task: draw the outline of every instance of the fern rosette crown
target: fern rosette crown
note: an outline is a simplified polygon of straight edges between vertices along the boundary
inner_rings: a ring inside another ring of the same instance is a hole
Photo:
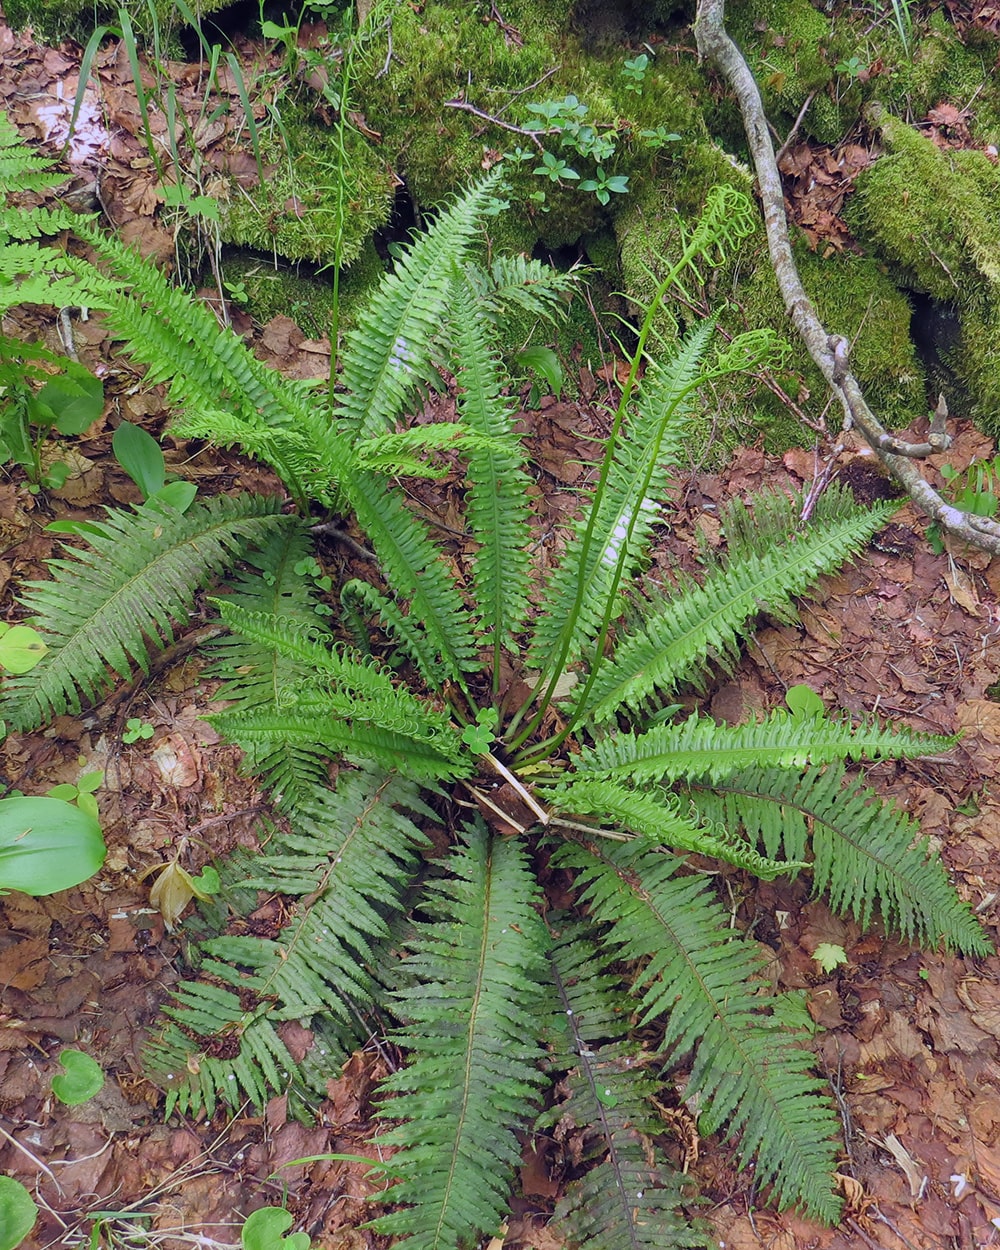
[[[381,1027],[410,1058],[381,1090],[394,1176],[374,1226],[415,1250],[456,1250],[501,1227],[524,1138],[533,1125],[583,1124],[582,1169],[556,1212],[571,1243],[589,1248],[706,1246],[685,1178],[670,1165],[669,1127],[660,1110],[681,1070],[703,1132],[722,1135],[778,1203],[835,1222],[838,1120],[801,1030],[775,1011],[755,945],[738,934],[690,855],[709,856],[764,879],[807,870],[834,907],[867,923],[876,911],[905,937],[974,953],[987,950],[982,931],[911,822],[846,773],[846,763],[940,751],[942,741],[799,708],[731,728],[668,703],[733,663],[761,613],[792,620],[797,598],[858,551],[887,520],[893,505],[863,510],[834,488],[804,526],[795,500],[772,495],[722,516],[728,556],[707,565],[703,580],[636,589],[707,382],[772,361],[781,345],[756,330],[719,349],[711,318],[662,344],[652,327],[663,298],[698,287],[756,225],[752,205],[731,189],[716,189],[643,318],[595,478],[552,571],[543,573],[529,491],[533,478],[503,362],[505,313],[513,306],[554,317],[573,282],[531,261],[478,266],[475,237],[498,184],[492,174],[446,208],[399,259],[346,339],[333,406],[258,362],[239,339],[132,253],[88,229],[115,278],[107,313],[126,350],[169,386],[177,431],[234,443],[280,473],[299,514],[274,501],[222,500],[181,515],[114,514],[24,597],[50,647],[46,660],[8,692],[6,716],[25,729],[94,697],[168,641],[202,580],[243,559],[214,601],[228,632],[211,650],[227,707],[214,724],[243,751],[281,818],[243,885],[286,895],[288,923],[270,939],[228,934],[202,942],[202,975],[182,985],[146,1061],[167,1091],[167,1109],[199,1114],[285,1089],[302,1116],[321,1098],[335,1066]],[[344,583],[331,620],[312,581],[315,511],[335,508],[352,519],[374,557],[371,575]],[[443,454],[465,465],[467,545],[456,552],[415,512],[401,478],[433,475]],[[413,422],[421,394],[448,371],[457,389],[454,424]],[[281,1029],[290,1019],[308,1025],[316,1044],[293,1060]],[[552,912],[543,886],[558,872],[576,918]]]

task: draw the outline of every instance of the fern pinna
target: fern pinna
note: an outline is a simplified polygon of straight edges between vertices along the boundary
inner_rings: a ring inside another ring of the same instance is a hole
[[[815,697],[733,729],[668,703],[734,662],[761,612],[791,620],[795,599],[857,552],[888,519],[892,504],[864,510],[832,488],[803,526],[796,501],[771,495],[724,512],[727,555],[668,589],[630,583],[648,553],[706,381],[766,364],[779,347],[762,331],[717,347],[710,319],[660,343],[652,321],[672,287],[691,290],[755,228],[753,206],[731,189],[715,189],[645,315],[596,481],[548,578],[535,567],[528,464],[502,364],[504,315],[513,307],[556,316],[571,281],[532,262],[476,263],[476,226],[496,205],[496,171],[447,208],[400,258],[347,338],[333,403],[272,371],[149,266],[91,227],[86,235],[113,272],[107,313],[126,350],[169,385],[179,431],[238,445],[281,473],[298,515],[274,501],[218,501],[182,516],[117,513],[82,536],[91,544],[54,564],[54,580],[25,594],[51,647],[48,658],[8,692],[6,715],[24,729],[96,697],[168,638],[198,582],[238,557],[244,562],[213,601],[229,633],[211,648],[227,707],[214,724],[241,747],[281,818],[242,886],[284,893],[289,922],[268,940],[230,931],[200,943],[201,974],[182,986],[146,1059],[173,1111],[200,1114],[286,1090],[302,1116],[322,1097],[326,1079],[373,1028],[384,1030],[410,1059],[384,1084],[378,1101],[395,1177],[373,1226],[416,1250],[466,1246],[500,1229],[526,1134],[582,1132],[577,1171],[555,1213],[568,1240],[585,1248],[706,1246],[690,1184],[677,1172],[665,1106],[683,1091],[702,1132],[726,1139],[765,1197],[832,1223],[839,1121],[813,1069],[806,1037],[774,1010],[756,947],[735,931],[690,854],[709,855],[763,879],[806,870],[834,907],[867,923],[876,912],[906,938],[974,953],[988,949],[983,933],[913,824],[846,773],[846,763],[941,751],[947,742],[826,714]],[[468,464],[468,557],[446,550],[412,508],[399,478],[435,473],[442,447]],[[313,587],[313,522],[332,509],[351,515],[376,555],[378,574],[346,583],[333,607]],[[458,422],[450,430],[411,422],[422,391],[447,373],[456,381]],[[314,1048],[296,1063],[282,1041],[282,1022],[295,1020],[314,1031]],[[556,872],[576,915],[548,914],[543,886]],[[519,708],[500,696],[514,688],[529,692]]]

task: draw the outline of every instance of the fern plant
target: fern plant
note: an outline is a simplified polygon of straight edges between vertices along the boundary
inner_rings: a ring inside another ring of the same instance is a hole
[[[670,701],[732,663],[761,612],[791,620],[796,597],[852,556],[887,520],[892,504],[865,511],[831,490],[802,527],[795,501],[772,495],[725,512],[728,555],[669,588],[637,583],[705,382],[765,362],[777,345],[760,331],[715,348],[710,320],[663,344],[651,328],[663,295],[695,284],[753,228],[752,204],[730,189],[716,189],[643,319],[596,480],[549,576],[536,568],[529,465],[499,362],[504,308],[555,309],[565,284],[538,266],[510,264],[490,276],[473,264],[476,228],[495,200],[496,172],[450,205],[401,257],[346,340],[332,416],[309,385],[281,378],[154,269],[90,226],[81,230],[110,266],[108,317],[125,350],[168,385],[178,432],[236,445],[274,466],[297,506],[225,500],[184,515],[112,515],[25,597],[50,650],[34,674],[13,680],[3,713],[22,730],[93,698],[167,639],[202,579],[241,553],[245,563],[213,602],[229,632],[213,649],[227,707],[213,723],[241,748],[281,819],[240,886],[287,895],[289,923],[265,938],[238,924],[200,943],[200,972],[180,989],[146,1058],[171,1110],[200,1115],[286,1090],[300,1115],[322,1096],[327,1078],[378,1022],[410,1058],[383,1086],[380,1101],[394,1177],[373,1226],[413,1250],[466,1246],[501,1225],[524,1134],[581,1130],[584,1162],[556,1214],[580,1247],[707,1245],[671,1156],[661,1102],[683,1096],[704,1133],[719,1133],[775,1202],[835,1222],[838,1119],[805,1043],[773,1010],[757,948],[734,932],[706,874],[692,871],[690,855],[709,856],[764,879],[807,870],[835,908],[867,924],[875,913],[909,939],[972,953],[988,949],[982,930],[909,820],[844,771],[846,763],[938,752],[946,741],[833,716],[801,696],[759,721],[729,729]],[[469,559],[446,549],[412,509],[397,477],[432,472],[442,446],[466,462]],[[378,574],[340,586],[339,611],[325,617],[311,578],[313,520],[333,510],[351,517],[376,555]],[[457,421],[443,429],[409,422],[424,388],[438,385],[444,368],[456,379]],[[571,883],[577,918],[548,912],[542,885],[555,868]],[[282,1040],[283,1021],[311,1027],[316,1045],[297,1061]],[[429,857],[431,824],[452,850]]]

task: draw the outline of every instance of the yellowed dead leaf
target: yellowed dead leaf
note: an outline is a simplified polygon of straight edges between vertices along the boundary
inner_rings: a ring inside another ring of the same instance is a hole
[[[970,615],[976,617],[980,616],[979,607],[979,599],[972,578],[953,561],[949,555],[949,566],[944,578],[951,600],[959,606]]]
[[[172,930],[188,905],[195,896],[204,900],[209,897],[195,882],[191,875],[175,860],[163,866],[150,891],[149,901],[151,906],[157,909],[162,916],[167,929]]]

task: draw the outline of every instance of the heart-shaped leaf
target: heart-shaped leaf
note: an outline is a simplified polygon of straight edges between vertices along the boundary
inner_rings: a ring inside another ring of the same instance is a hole
[[[65,1072],[52,1076],[52,1091],[57,1099],[67,1105],[78,1105],[87,1101],[98,1093],[104,1085],[104,1075],[102,1069],[92,1057],[81,1051],[73,1049],[65,1049],[60,1053],[58,1059]]]

